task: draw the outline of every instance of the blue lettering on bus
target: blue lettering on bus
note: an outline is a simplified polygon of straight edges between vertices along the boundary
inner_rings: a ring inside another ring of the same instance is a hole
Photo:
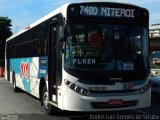
[[[48,57],[46,56],[44,57],[39,57],[39,69],[38,78],[41,79],[42,78],[46,79],[46,75],[48,74]]]

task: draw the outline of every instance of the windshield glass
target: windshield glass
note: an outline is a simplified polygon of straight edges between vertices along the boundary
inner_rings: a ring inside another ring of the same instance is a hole
[[[148,31],[147,28],[134,26],[117,25],[95,24],[73,24],[73,23],[67,25],[67,31],[65,49],[65,55],[64,59],[65,66],[69,69],[73,69],[83,71],[125,71],[129,70],[132,71],[132,70],[147,69],[148,46],[147,40],[148,35]]]

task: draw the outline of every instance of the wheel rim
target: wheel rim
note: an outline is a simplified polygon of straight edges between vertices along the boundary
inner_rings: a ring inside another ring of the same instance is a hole
[[[43,102],[46,109],[48,109],[48,93],[46,91],[43,96]]]

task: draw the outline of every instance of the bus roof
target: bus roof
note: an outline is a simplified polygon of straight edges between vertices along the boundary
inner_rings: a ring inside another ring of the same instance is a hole
[[[87,2],[87,0],[85,2],[81,2],[67,3],[63,5],[55,10],[52,11],[52,12],[38,20],[33,23],[32,24],[28,26],[24,29],[16,33],[15,34],[8,38],[7,39],[6,41],[8,41],[12,39],[25,32],[39,24],[50,18],[59,13],[62,13],[63,16],[66,17],[66,13],[67,11],[66,12],[67,7],[71,4],[75,4],[78,3],[76,4],[81,3],[96,3],[97,2],[97,3],[101,2],[108,3],[113,3],[124,4],[133,6],[138,7],[140,7],[135,5],[134,4],[118,2],[106,1],[102,0],[104,1],[99,0],[99,1],[91,1]]]

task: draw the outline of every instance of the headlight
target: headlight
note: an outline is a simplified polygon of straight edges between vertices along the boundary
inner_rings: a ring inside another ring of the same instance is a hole
[[[141,93],[143,93],[150,87],[151,81],[149,81],[146,85],[140,88],[138,92]]]
[[[87,96],[88,92],[88,90],[77,85],[73,83],[68,80],[65,79],[64,82],[68,87],[77,93],[84,96]]]
[[[81,89],[78,85],[77,87],[76,85],[75,90],[78,94],[79,93]]]
[[[76,84],[72,83],[68,86],[73,90],[75,89],[75,85]]]

